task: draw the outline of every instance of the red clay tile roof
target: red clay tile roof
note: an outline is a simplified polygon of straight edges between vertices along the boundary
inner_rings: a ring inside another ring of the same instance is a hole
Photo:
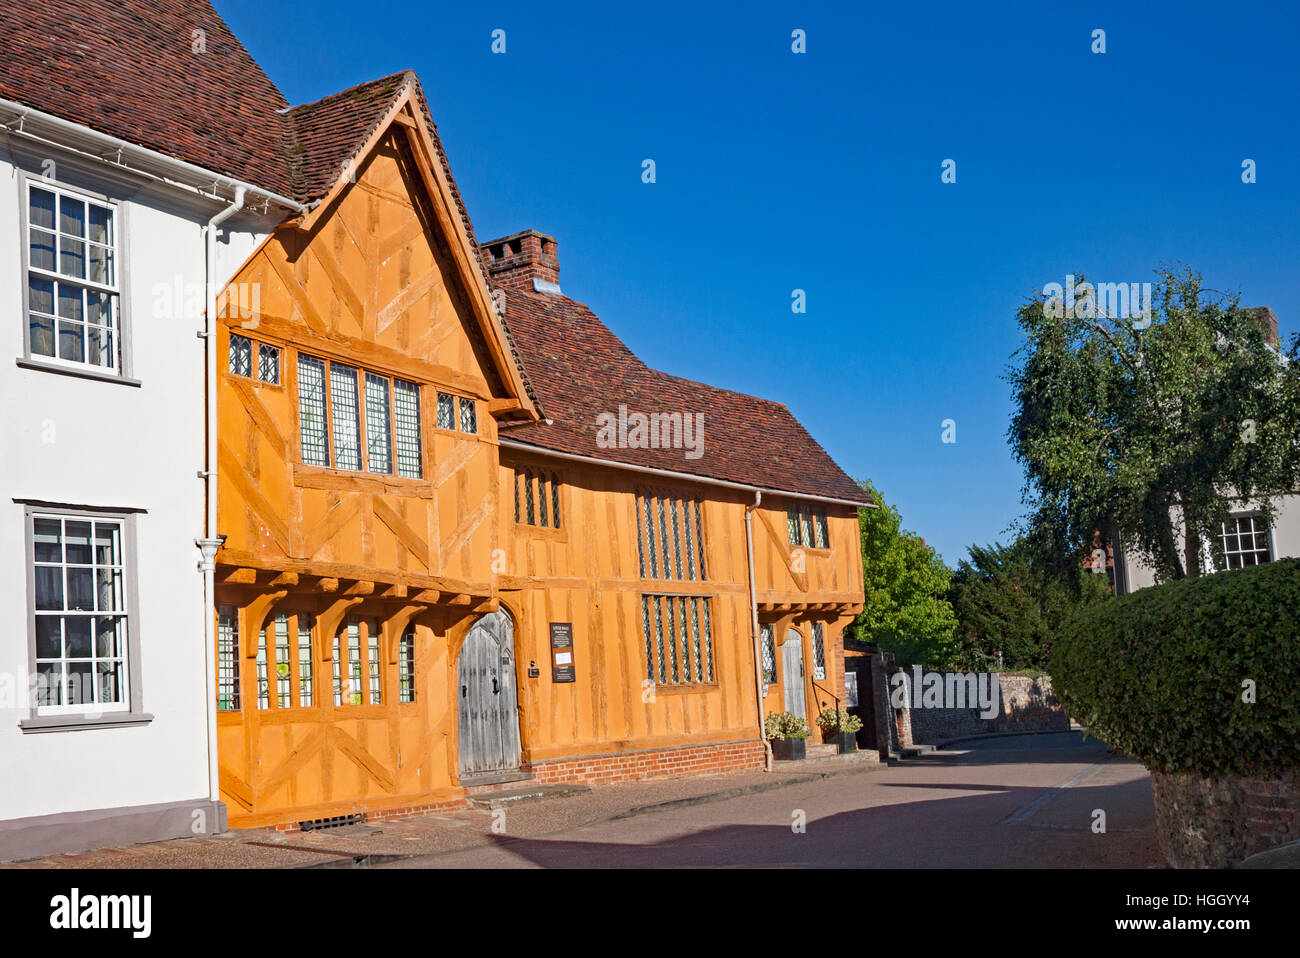
[[[551,450],[635,466],[657,468],[780,491],[867,503],[870,499],[825,452],[784,405],[673,376],[648,368],[584,305],[561,295],[509,291],[506,296],[506,324],[539,399],[553,425],[533,425],[501,429],[502,438]],[[688,460],[683,449],[603,448],[597,444],[598,416],[603,413],[618,415],[620,403],[631,413],[701,413],[704,426],[703,455]]]
[[[0,96],[131,142],[284,195],[292,190],[284,117],[277,113],[289,104],[206,0],[62,0],[47,3],[5,2],[0,8]],[[196,38],[201,36],[203,50],[195,52]]]

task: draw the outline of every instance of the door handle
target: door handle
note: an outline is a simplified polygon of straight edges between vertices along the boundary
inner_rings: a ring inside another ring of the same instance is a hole
[[[497,677],[493,677],[493,694],[499,694],[499,687]]]
[[[462,698],[466,698],[467,696],[467,687],[466,685],[462,685]]]

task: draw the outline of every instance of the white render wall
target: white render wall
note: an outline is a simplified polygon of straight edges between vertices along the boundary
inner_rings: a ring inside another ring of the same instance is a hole
[[[0,633],[0,822],[31,816],[203,799],[208,795],[207,708],[203,583],[194,540],[204,533],[204,486],[197,474],[205,465],[204,341],[195,335],[202,328],[203,226],[220,205],[58,155],[54,184],[115,195],[126,207],[122,280],[130,314],[131,375],[140,387],[18,367],[15,360],[24,355],[23,266],[18,165],[38,175],[52,150],[28,151],[16,138],[0,147],[0,404]],[[24,507],[14,498],[145,510],[135,519],[137,547],[133,560],[138,584],[138,613],[128,626],[139,636],[142,710],[155,716],[149,725],[33,733],[20,731],[19,720],[28,718],[29,639]],[[266,233],[267,223],[235,219],[226,224],[247,232],[225,235],[219,246],[218,281],[231,276]],[[173,317],[156,305],[180,279],[198,307]]]
[[[1271,542],[1274,559],[1300,557],[1300,495],[1290,495],[1282,498],[1278,504],[1271,535]],[[1128,591],[1130,592],[1156,584],[1154,571],[1124,549],[1124,565]],[[1259,505],[1254,502],[1244,502],[1233,506],[1232,513],[1244,513],[1254,511]]]

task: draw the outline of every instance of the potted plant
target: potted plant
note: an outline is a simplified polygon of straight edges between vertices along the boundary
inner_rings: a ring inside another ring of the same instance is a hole
[[[782,760],[800,760],[806,757],[805,742],[810,733],[809,727],[803,718],[790,712],[772,713],[768,714],[765,720],[765,735],[770,740],[774,759]]]
[[[856,734],[863,726],[862,718],[849,714],[845,709],[834,709],[826,708],[819,714],[816,721],[822,730],[823,742],[837,745],[840,754],[856,751]]]

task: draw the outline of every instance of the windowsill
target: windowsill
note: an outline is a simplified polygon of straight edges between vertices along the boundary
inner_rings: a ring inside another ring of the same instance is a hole
[[[93,718],[82,715],[71,714],[39,716],[23,720],[18,723],[20,730],[26,733],[37,733],[140,726],[150,724],[155,717],[149,713],[116,712],[103,714]]]
[[[712,692],[719,689],[719,683],[715,681],[711,683],[690,683],[655,685],[654,690],[656,696],[663,694],[668,695]]]
[[[90,366],[84,368],[43,361],[39,359],[21,357],[16,359],[16,365],[22,368],[108,382],[137,387],[143,385],[140,380],[127,377],[117,373],[102,371]]]

